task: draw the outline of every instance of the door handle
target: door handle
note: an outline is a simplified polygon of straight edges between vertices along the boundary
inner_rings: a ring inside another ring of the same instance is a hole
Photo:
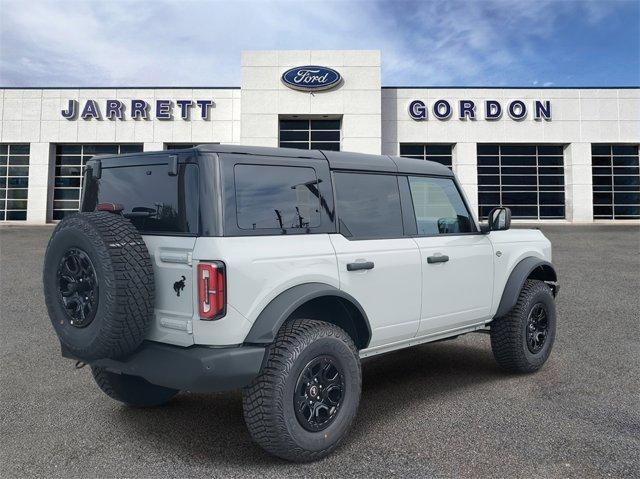
[[[374,263],[370,261],[366,262],[358,262],[348,263],[347,266],[347,271],[369,270],[374,268]]]
[[[427,257],[427,262],[430,264],[437,263],[441,263],[448,262],[450,258],[446,255],[433,255],[435,256],[431,256]]]

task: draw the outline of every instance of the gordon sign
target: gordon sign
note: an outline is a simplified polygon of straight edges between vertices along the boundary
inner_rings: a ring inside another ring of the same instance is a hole
[[[303,91],[318,91],[327,90],[336,87],[342,80],[341,74],[330,68],[319,66],[299,66],[288,70],[283,73],[281,79],[284,84],[290,88]]]
[[[69,100],[67,109],[61,111],[62,116],[70,121],[79,118],[86,120],[94,119],[99,120],[106,118],[112,120],[124,120],[127,110],[130,118],[147,120],[151,118],[151,104],[145,100],[135,99],[125,102],[115,99],[107,99],[100,105],[96,100],[88,99],[81,106],[77,100]],[[174,120],[174,110],[179,110],[180,117],[184,120],[189,120],[193,110],[198,111],[202,119],[209,119],[210,109],[216,105],[213,100],[164,100],[154,100],[154,115],[157,120]]]
[[[487,100],[482,103],[482,112],[474,100],[459,100],[456,104],[443,99],[433,102],[430,108],[423,100],[414,100],[409,103],[408,110],[410,117],[415,120],[428,120],[430,111],[437,120],[447,120],[455,114],[460,120],[474,120],[482,114],[485,120],[499,120],[505,111],[512,120],[524,120],[531,113],[535,120],[551,121],[551,103],[547,100],[536,100],[529,104],[521,100],[513,100],[503,105],[495,100]]]

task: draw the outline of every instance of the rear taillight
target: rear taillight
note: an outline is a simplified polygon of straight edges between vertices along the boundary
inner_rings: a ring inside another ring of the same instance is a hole
[[[224,263],[217,261],[211,262],[202,262],[197,265],[198,285],[198,302],[200,319],[205,320],[214,320],[224,316],[226,309],[225,272]]]

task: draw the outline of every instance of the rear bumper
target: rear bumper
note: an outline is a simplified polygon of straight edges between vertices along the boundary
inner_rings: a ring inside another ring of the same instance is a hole
[[[175,389],[199,392],[213,392],[237,389],[247,385],[259,374],[265,354],[265,346],[246,346],[215,348],[200,346],[182,347],[149,341],[145,341],[136,352],[126,358],[118,360],[104,359],[91,362],[91,365],[102,367],[112,372],[139,376],[154,384]],[[72,357],[66,354],[63,349],[63,356]]]

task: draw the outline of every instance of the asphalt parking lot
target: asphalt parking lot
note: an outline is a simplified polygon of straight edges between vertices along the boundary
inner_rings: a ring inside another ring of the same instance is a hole
[[[41,290],[41,266],[51,227],[0,227],[0,425],[0,477],[273,477],[296,476],[333,477],[432,476],[455,477],[640,477],[640,227],[636,226],[543,226],[543,230],[551,240],[562,286],[558,302],[558,333],[551,359],[539,373],[523,377],[501,374],[491,355],[488,335],[472,334],[450,341],[420,346],[370,359],[363,364],[363,393],[357,421],[345,444],[333,456],[314,464],[294,465],[272,458],[253,445],[242,421],[240,393],[202,395],[183,393],[164,408],[145,410],[128,409],[104,396],[93,383],[89,368],[75,370],[72,362],[60,358],[58,344],[47,318]]]

